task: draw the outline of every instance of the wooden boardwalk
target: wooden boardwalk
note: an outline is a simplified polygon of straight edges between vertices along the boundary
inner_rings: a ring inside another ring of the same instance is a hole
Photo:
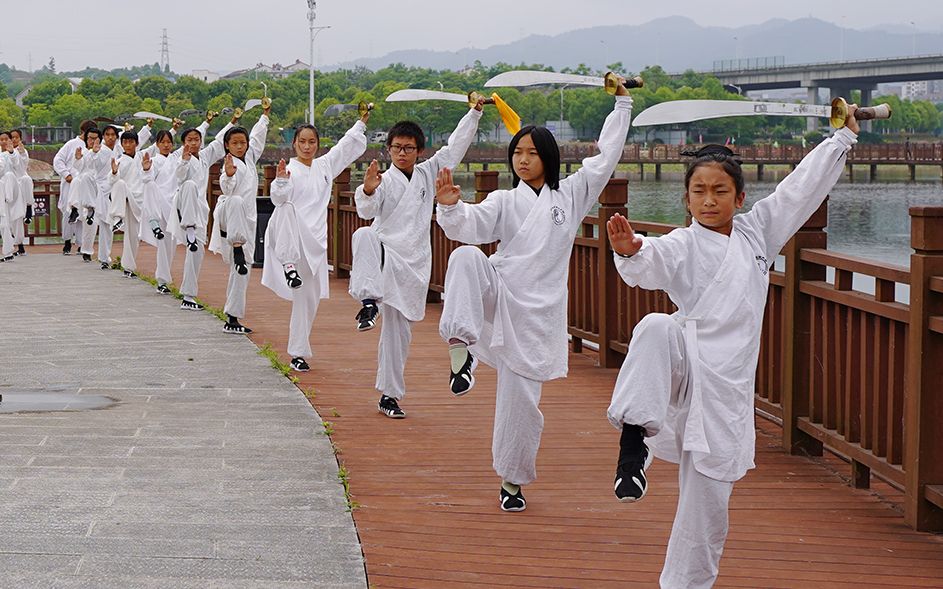
[[[331,279],[332,298],[322,302],[312,337],[312,371],[302,376],[298,387],[317,391],[313,402],[323,419],[332,423],[340,459],[350,472],[350,490],[360,507],[353,513],[364,549],[371,588],[569,587],[656,587],[677,500],[677,468],[657,460],[650,472],[650,492],[643,502],[632,506],[615,501],[611,488],[619,436],[604,417],[617,371],[596,368],[594,354],[571,354],[569,378],[545,384],[541,406],[547,420],[538,461],[538,480],[526,488],[528,510],[515,515],[498,510],[499,480],[491,468],[490,446],[494,399],[494,370],[481,367],[477,389],[462,399],[453,398],[447,389],[447,352],[436,331],[441,306],[429,304],[425,321],[416,326],[407,373],[408,394],[402,405],[409,417],[392,421],[376,412],[377,393],[373,390],[378,330],[359,334],[353,327],[359,305],[346,294],[346,280]],[[847,466],[835,457],[813,459],[786,455],[780,446],[778,425],[757,419],[757,468],[735,486],[731,503],[731,526],[717,587],[943,587],[943,537],[915,532],[905,526],[899,507],[900,493],[876,481],[868,491],[847,487]],[[251,339],[260,346],[269,342],[284,358],[290,305],[259,284],[260,270],[253,270],[246,324],[256,330]],[[201,299],[216,307],[224,304],[227,269],[218,256],[207,254],[201,278]],[[154,248],[141,244],[141,271],[153,272]],[[178,247],[173,276],[182,276],[183,249]],[[87,271],[99,272],[95,263]]]

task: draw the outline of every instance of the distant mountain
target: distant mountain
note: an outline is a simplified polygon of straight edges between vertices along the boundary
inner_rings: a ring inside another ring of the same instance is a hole
[[[735,28],[702,26],[687,17],[675,16],[657,19],[641,25],[614,25],[575,30],[553,36],[533,35],[514,42],[481,49],[470,48],[459,51],[401,50],[376,58],[367,58],[331,65],[324,69],[352,68],[360,65],[375,70],[393,63],[432,68],[459,70],[478,61],[486,65],[502,62],[513,64],[543,64],[558,68],[575,67],[582,63],[596,70],[621,60],[627,72],[636,72],[650,65],[660,65],[668,72],[680,72],[688,69],[711,70],[715,61],[782,56],[787,64],[909,56],[914,48],[914,30],[896,25],[886,25],[865,30],[844,29],[832,23],[812,18],[792,20],[773,19],[760,24]],[[943,35],[917,32],[916,54],[943,54]]]

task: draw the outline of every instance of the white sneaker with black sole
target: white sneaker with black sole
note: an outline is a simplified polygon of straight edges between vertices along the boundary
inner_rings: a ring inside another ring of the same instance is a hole
[[[382,395],[378,403],[378,411],[393,419],[400,419],[405,418],[406,414],[398,405],[397,399],[384,395]]]

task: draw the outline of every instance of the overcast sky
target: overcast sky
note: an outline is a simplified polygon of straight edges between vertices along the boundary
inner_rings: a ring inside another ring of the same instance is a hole
[[[914,0],[894,4],[881,0],[859,0],[855,3],[802,0],[783,2],[681,0],[639,3],[626,0],[439,0],[317,0],[317,26],[331,25],[317,37],[315,65],[320,66],[366,57],[379,57],[393,50],[425,48],[456,51],[468,47],[484,47],[516,40],[533,33],[556,34],[569,30],[607,24],[641,24],[662,16],[683,15],[705,26],[737,26],[757,24],[773,18],[795,19],[810,16],[851,28],[862,29],[885,23],[909,28],[914,21],[918,31],[943,35],[943,9],[939,0]],[[32,55],[32,68],[38,69],[54,56],[59,71],[77,70],[89,65],[106,69],[159,62],[162,28],[168,29],[171,68],[181,74],[200,68],[225,73],[261,62],[288,64],[299,58],[308,62],[307,0],[161,0],[151,3],[138,0],[1,0],[0,11],[4,25],[0,34],[0,61],[27,70]]]

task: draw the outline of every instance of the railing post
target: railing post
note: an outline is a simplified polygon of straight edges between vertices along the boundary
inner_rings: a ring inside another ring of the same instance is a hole
[[[599,354],[599,366],[603,368],[613,368],[621,365],[623,357],[610,347],[610,341],[617,338],[619,328],[618,313],[618,282],[621,278],[616,270],[610,248],[606,223],[611,216],[617,212],[625,216],[627,215],[628,185],[627,179],[611,178],[599,197],[597,239],[599,244],[598,255],[598,296]]]
[[[939,323],[943,314],[943,294],[931,290],[931,279],[943,276],[943,207],[911,207],[910,211],[911,221],[911,247],[915,250],[911,257],[910,312],[906,378],[905,382],[904,445],[904,467],[906,475],[905,502],[905,519],[908,524],[919,531],[943,531],[943,510],[927,500],[926,492],[929,485],[943,485],[943,446],[941,442],[940,423],[943,418],[943,397],[940,384],[943,380],[943,333],[931,329],[933,323]]]
[[[498,177],[499,173],[496,171],[484,171],[475,171],[475,202],[478,203],[482,202],[488,194],[498,189]]]
[[[219,186],[219,182],[222,169],[222,162],[216,162],[210,166],[208,173],[207,196],[207,203],[209,207],[209,212],[207,228],[207,235],[212,235],[215,220],[214,216],[215,210],[215,206],[220,195]]]
[[[827,235],[824,230],[827,225],[827,209],[828,203],[827,199],[785,246],[783,250],[786,260],[783,297],[784,314],[783,321],[784,357],[782,399],[783,424],[782,441],[784,449],[793,454],[802,452],[817,456],[822,454],[822,443],[798,429],[798,418],[810,416],[810,394],[815,360],[812,356],[811,331],[813,319],[811,297],[800,292],[801,283],[805,280],[826,280],[825,267],[800,261],[799,254],[803,248],[827,248]]]
[[[332,233],[332,246],[329,254],[336,278],[349,278],[349,271],[340,267],[341,240],[343,239],[343,224],[340,207],[341,205],[340,193],[350,191],[351,173],[350,167],[343,170],[334,180],[331,201],[331,205],[333,214],[332,225],[329,229]]]

